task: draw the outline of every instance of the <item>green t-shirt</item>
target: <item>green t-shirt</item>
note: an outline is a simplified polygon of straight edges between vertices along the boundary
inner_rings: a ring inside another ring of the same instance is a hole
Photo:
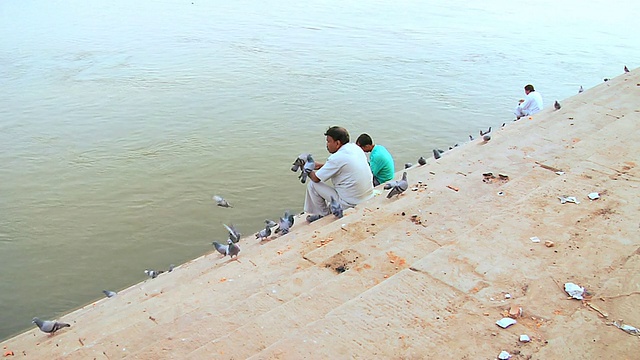
[[[372,173],[375,178],[377,178],[380,183],[381,184],[393,179],[394,175],[394,161],[391,155],[386,148],[381,145],[374,145],[370,155],[370,164]]]

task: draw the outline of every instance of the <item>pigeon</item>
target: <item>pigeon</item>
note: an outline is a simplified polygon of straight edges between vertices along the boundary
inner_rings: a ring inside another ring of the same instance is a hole
[[[343,216],[343,209],[340,203],[332,196],[331,195],[330,207],[331,213],[337,217],[338,218],[342,218]]]
[[[110,298],[116,296],[117,294],[116,292],[108,290],[103,290],[102,292],[104,293],[106,297]]]
[[[470,133],[469,138],[469,140],[472,141],[475,139],[473,137]]]
[[[151,269],[145,269],[144,273],[148,276],[154,279],[159,275],[165,271],[159,271]]]
[[[256,239],[260,239],[260,241],[262,241],[270,236],[272,232],[271,229],[268,224],[266,224],[264,229],[259,232],[255,235],[256,237]]]
[[[36,317],[34,317],[32,321],[32,323],[36,324],[42,332],[48,333],[52,335],[57,331],[65,327],[71,327],[71,325],[66,323],[63,323],[55,321],[56,320],[52,321],[47,320],[43,321]]]
[[[626,65],[624,67],[624,72],[626,73],[630,72],[630,71]]]
[[[227,245],[223,245],[215,241],[212,244],[219,253],[224,256],[228,255],[229,251],[229,246]]]
[[[555,101],[554,106],[555,109],[557,110],[561,109],[561,106],[559,102],[557,101]]]
[[[433,153],[434,157],[436,160],[440,158],[441,157],[440,153],[441,154],[439,150],[435,149],[433,149]]]
[[[407,172],[403,172],[403,175],[402,180],[398,181],[391,189],[389,193],[387,194],[387,198],[390,198],[395,195],[399,195],[398,196],[402,193],[407,190],[408,186],[407,177]]]
[[[405,163],[404,166],[405,169],[407,169],[413,166],[413,164],[411,163]]]
[[[426,164],[426,160],[425,158],[421,156],[418,160],[418,164],[421,165],[421,166]]]
[[[172,272],[174,270],[175,266],[174,264],[170,264],[168,269],[167,272]]]
[[[276,226],[277,224],[277,223],[271,220],[267,219],[265,221],[266,226],[271,227],[269,228]]]
[[[486,132],[482,132],[484,131],[480,130],[480,136],[483,136],[490,133],[492,129],[490,126]]]
[[[578,93],[582,93],[584,90],[582,86],[581,85],[578,91]]]
[[[278,224],[278,228],[274,231],[277,233],[281,232],[283,236],[284,235],[288,233],[294,222],[294,216],[289,213],[289,211],[285,211],[284,217],[281,217]]]
[[[241,233],[238,232],[238,231],[232,223],[231,226],[227,226],[226,224],[223,224],[224,226],[227,230],[229,234],[229,239],[236,243],[241,239]]]
[[[295,161],[293,163],[291,169],[291,171],[296,172],[302,167],[304,166],[305,162],[306,155],[304,154],[301,154],[301,155],[297,157]],[[304,157],[301,156],[305,155]]]
[[[308,154],[306,160],[306,161],[302,169],[302,171],[299,177],[301,182],[301,183],[305,183],[310,172],[314,170],[315,170],[315,163],[313,158],[311,154]]]
[[[236,259],[240,251],[240,247],[230,239],[228,241],[228,253],[231,258],[233,258],[235,255]]]
[[[224,207],[232,207],[223,197],[216,195],[214,195],[212,199],[216,202],[217,206]]]
[[[383,188],[386,190],[388,190],[396,186],[398,186],[397,185],[399,181],[394,181],[396,180],[392,181],[391,181],[385,184]]]

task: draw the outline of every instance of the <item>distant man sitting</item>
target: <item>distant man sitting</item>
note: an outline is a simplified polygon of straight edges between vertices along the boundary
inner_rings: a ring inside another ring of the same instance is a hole
[[[534,89],[533,85],[529,84],[524,87],[524,90],[526,95],[525,99],[521,99],[519,103],[514,112],[518,120],[522,117],[532,115],[542,110],[543,108],[543,103],[541,95]]]
[[[309,214],[307,221],[312,222],[330,213],[329,204],[332,196],[346,209],[357,205],[373,196],[372,176],[365,153],[356,145],[350,142],[349,132],[344,128],[335,126],[330,128],[325,132],[327,149],[330,154],[325,164],[316,162],[314,170],[310,172],[308,176],[312,181],[308,182],[304,207],[305,212]],[[330,179],[334,187],[324,184]]]
[[[391,155],[386,148],[381,145],[374,144],[371,137],[367,134],[363,132],[356,141],[356,143],[365,153],[371,153],[369,161],[373,178],[373,185],[376,186],[393,179],[394,175],[394,161]]]

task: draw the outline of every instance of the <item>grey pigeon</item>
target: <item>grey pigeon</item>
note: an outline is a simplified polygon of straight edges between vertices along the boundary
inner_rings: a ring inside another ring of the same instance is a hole
[[[393,180],[395,181],[391,181],[385,184],[383,188],[386,190],[388,190],[398,185],[398,181]]]
[[[274,231],[277,233],[281,232],[283,236],[284,235],[287,234],[294,223],[294,216],[290,214],[290,212],[285,210],[284,217],[280,218],[278,225],[278,228]]]
[[[391,189],[387,195],[387,198],[390,198],[395,195],[399,195],[398,196],[402,193],[407,190],[408,186],[407,177],[407,172],[403,172],[403,176],[401,180],[396,183]]]
[[[556,110],[562,109],[561,108],[561,107],[560,103],[556,100],[554,104],[555,111]]]
[[[148,276],[152,278],[153,279],[157,277],[159,275],[165,271],[159,271],[151,269],[145,269],[144,273]]]
[[[55,321],[51,321],[47,320],[43,321],[36,317],[34,317],[32,321],[32,323],[36,324],[39,328],[42,331],[53,335],[54,333],[62,328],[67,327],[71,327],[71,325],[66,323],[63,323]]]
[[[439,150],[435,149],[433,149],[433,153],[434,157],[436,160],[440,158],[441,156]]]
[[[405,163],[404,165],[404,169],[407,169],[413,166],[413,164],[411,163]]]
[[[315,170],[315,162],[311,154],[308,154],[306,160],[306,161],[302,169],[302,171],[299,177],[301,182],[301,183],[305,183],[310,172],[314,170]]]
[[[231,226],[227,226],[226,224],[223,224],[224,226],[227,230],[229,234],[229,239],[236,243],[241,239],[241,235],[232,223]]]
[[[172,272],[174,270],[175,266],[174,264],[170,264],[168,269],[167,272]]]
[[[300,156],[296,158],[292,165],[291,170],[291,171],[296,172],[301,168],[303,167],[305,162],[306,156],[303,158],[301,158]]]
[[[240,251],[240,247],[230,239],[228,240],[229,248],[228,253],[231,258],[233,258],[235,255],[236,259]]]
[[[117,294],[116,292],[108,290],[103,290],[102,292],[104,293],[106,297],[110,298],[116,296]]]
[[[266,226],[271,227],[273,227],[277,225],[277,223],[269,219],[266,219],[265,222]]]
[[[331,213],[337,217],[338,218],[342,218],[343,216],[343,209],[340,203],[332,196],[331,195],[330,207]]]
[[[490,133],[492,129],[490,126],[486,132],[482,132],[484,131],[480,130],[480,136],[483,136]]]
[[[584,90],[582,86],[580,86],[578,93],[582,93]]]
[[[259,232],[255,235],[256,237],[256,239],[260,239],[260,241],[262,241],[270,236],[272,232],[271,229],[268,224],[266,224],[264,229]]]
[[[418,164],[421,165],[421,166],[426,164],[426,160],[425,158],[421,156],[418,160]]]
[[[630,71],[626,65],[624,67],[624,72],[626,73],[630,72]]]
[[[228,255],[229,251],[229,247],[230,246],[221,244],[215,241],[212,244],[219,253],[224,256]]]
[[[216,195],[214,195],[212,199],[216,202],[217,206],[224,207],[232,207],[223,197]]]

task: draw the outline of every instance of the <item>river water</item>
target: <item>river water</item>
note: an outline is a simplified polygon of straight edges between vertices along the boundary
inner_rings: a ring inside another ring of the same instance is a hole
[[[212,250],[211,241],[226,239],[222,223],[234,222],[245,235],[259,230],[265,218],[277,218],[285,210],[302,211],[304,188],[289,169],[294,156],[305,151],[326,158],[323,130],[333,125],[347,126],[353,138],[366,131],[393,153],[398,168],[437,147],[445,148],[484,128],[513,119],[512,110],[528,82],[534,84],[548,105],[600,83],[621,73],[624,65],[635,68],[640,64],[638,5],[633,1],[606,2],[541,0],[519,8],[513,1],[492,0],[476,3],[458,0],[380,1],[195,0],[85,1],[7,0],[0,2],[0,334],[0,340],[28,328],[32,317],[52,318],[102,297],[101,289],[119,290],[144,279],[143,270],[182,263]],[[210,196],[220,193],[235,206],[229,209],[215,207]]]

